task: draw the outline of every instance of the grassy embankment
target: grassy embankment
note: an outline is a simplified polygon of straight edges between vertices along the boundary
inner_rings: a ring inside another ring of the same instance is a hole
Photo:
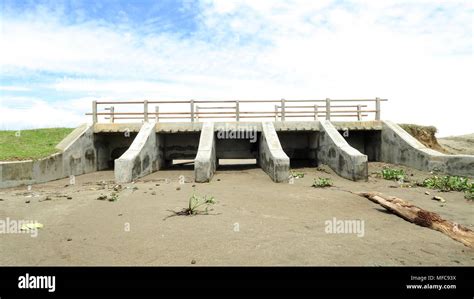
[[[50,128],[46,129],[23,130],[17,131],[0,131],[0,161],[9,161],[35,159],[45,157],[58,151],[55,146],[73,130],[72,128]]]

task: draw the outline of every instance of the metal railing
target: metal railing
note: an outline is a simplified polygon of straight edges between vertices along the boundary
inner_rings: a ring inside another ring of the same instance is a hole
[[[149,121],[152,117],[156,122],[173,121],[189,121],[194,122],[208,119],[219,120],[217,119],[227,120],[231,119],[237,121],[271,118],[277,121],[286,121],[290,118],[296,120],[318,120],[322,118],[329,120],[333,118],[353,118],[359,121],[373,114],[375,120],[380,120],[381,112],[381,103],[388,99],[328,99],[321,100],[232,100],[212,101],[208,100],[168,101],[92,101],[92,112],[85,115],[92,115],[93,123],[98,123],[100,118],[112,123],[122,120],[134,120]],[[125,106],[134,111],[119,111],[116,107]]]

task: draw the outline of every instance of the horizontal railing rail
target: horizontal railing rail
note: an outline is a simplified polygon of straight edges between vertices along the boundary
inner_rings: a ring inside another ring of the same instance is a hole
[[[355,118],[359,121],[373,114],[375,120],[380,120],[381,112],[381,103],[388,99],[327,99],[321,100],[221,100],[217,101],[205,100],[172,100],[156,101],[152,100],[106,101],[92,101],[92,113],[85,113],[92,116],[93,123],[97,123],[103,119],[113,123],[119,120],[137,120],[148,121],[152,119],[158,122],[165,120],[187,120],[192,122],[210,119],[233,119],[237,121],[244,119],[260,119],[271,118],[277,121],[284,121],[288,118],[298,118],[302,120],[309,118],[316,120],[323,118],[329,120],[333,118]],[[118,111],[118,107],[127,106],[126,111]]]

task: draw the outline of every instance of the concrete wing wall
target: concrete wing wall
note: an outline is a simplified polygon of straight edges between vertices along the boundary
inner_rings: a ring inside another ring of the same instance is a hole
[[[216,158],[216,144],[214,130],[214,124],[210,122],[207,122],[203,124],[200,137],[198,150],[197,154],[195,158],[194,164],[195,182],[209,182],[212,178],[215,172],[217,163]]]
[[[271,178],[274,182],[284,182],[288,181],[289,175],[290,160],[283,150],[273,124],[272,122],[262,122],[262,131],[259,146],[258,162],[260,166]]]
[[[138,178],[146,175],[158,170],[159,165],[158,158],[158,153],[156,131],[154,122],[145,122],[142,126],[139,132],[132,143],[129,149],[119,158],[114,161],[114,173],[116,182],[121,183],[126,183]]]
[[[401,127],[394,123],[389,121],[383,121],[382,128],[381,161],[389,163],[405,165],[411,167],[421,170],[430,171],[438,171],[452,175],[470,176],[474,176],[474,155],[446,155],[433,150],[426,147],[413,137]]]
[[[94,147],[93,126],[85,124],[77,128],[59,143],[56,147],[60,152],[41,159],[35,160],[4,162],[0,162],[0,188],[12,187],[40,183],[59,179],[67,177],[71,175],[79,175],[97,170],[97,164],[96,151]]]
[[[320,122],[320,135],[318,157],[318,161],[329,166],[339,175],[345,178],[356,181],[361,180],[368,180],[368,157],[349,145],[346,141],[332,124],[330,121],[325,120]]]

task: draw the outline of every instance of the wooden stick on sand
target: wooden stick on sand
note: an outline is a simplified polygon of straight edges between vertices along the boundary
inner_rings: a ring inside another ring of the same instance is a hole
[[[474,232],[462,225],[443,219],[439,214],[425,210],[409,203],[406,201],[396,197],[383,195],[383,194],[375,192],[360,192],[355,194],[365,197],[374,202],[379,204],[389,211],[403,218],[408,221],[424,227],[427,227],[441,232],[455,240],[460,242],[469,247],[474,248]]]

